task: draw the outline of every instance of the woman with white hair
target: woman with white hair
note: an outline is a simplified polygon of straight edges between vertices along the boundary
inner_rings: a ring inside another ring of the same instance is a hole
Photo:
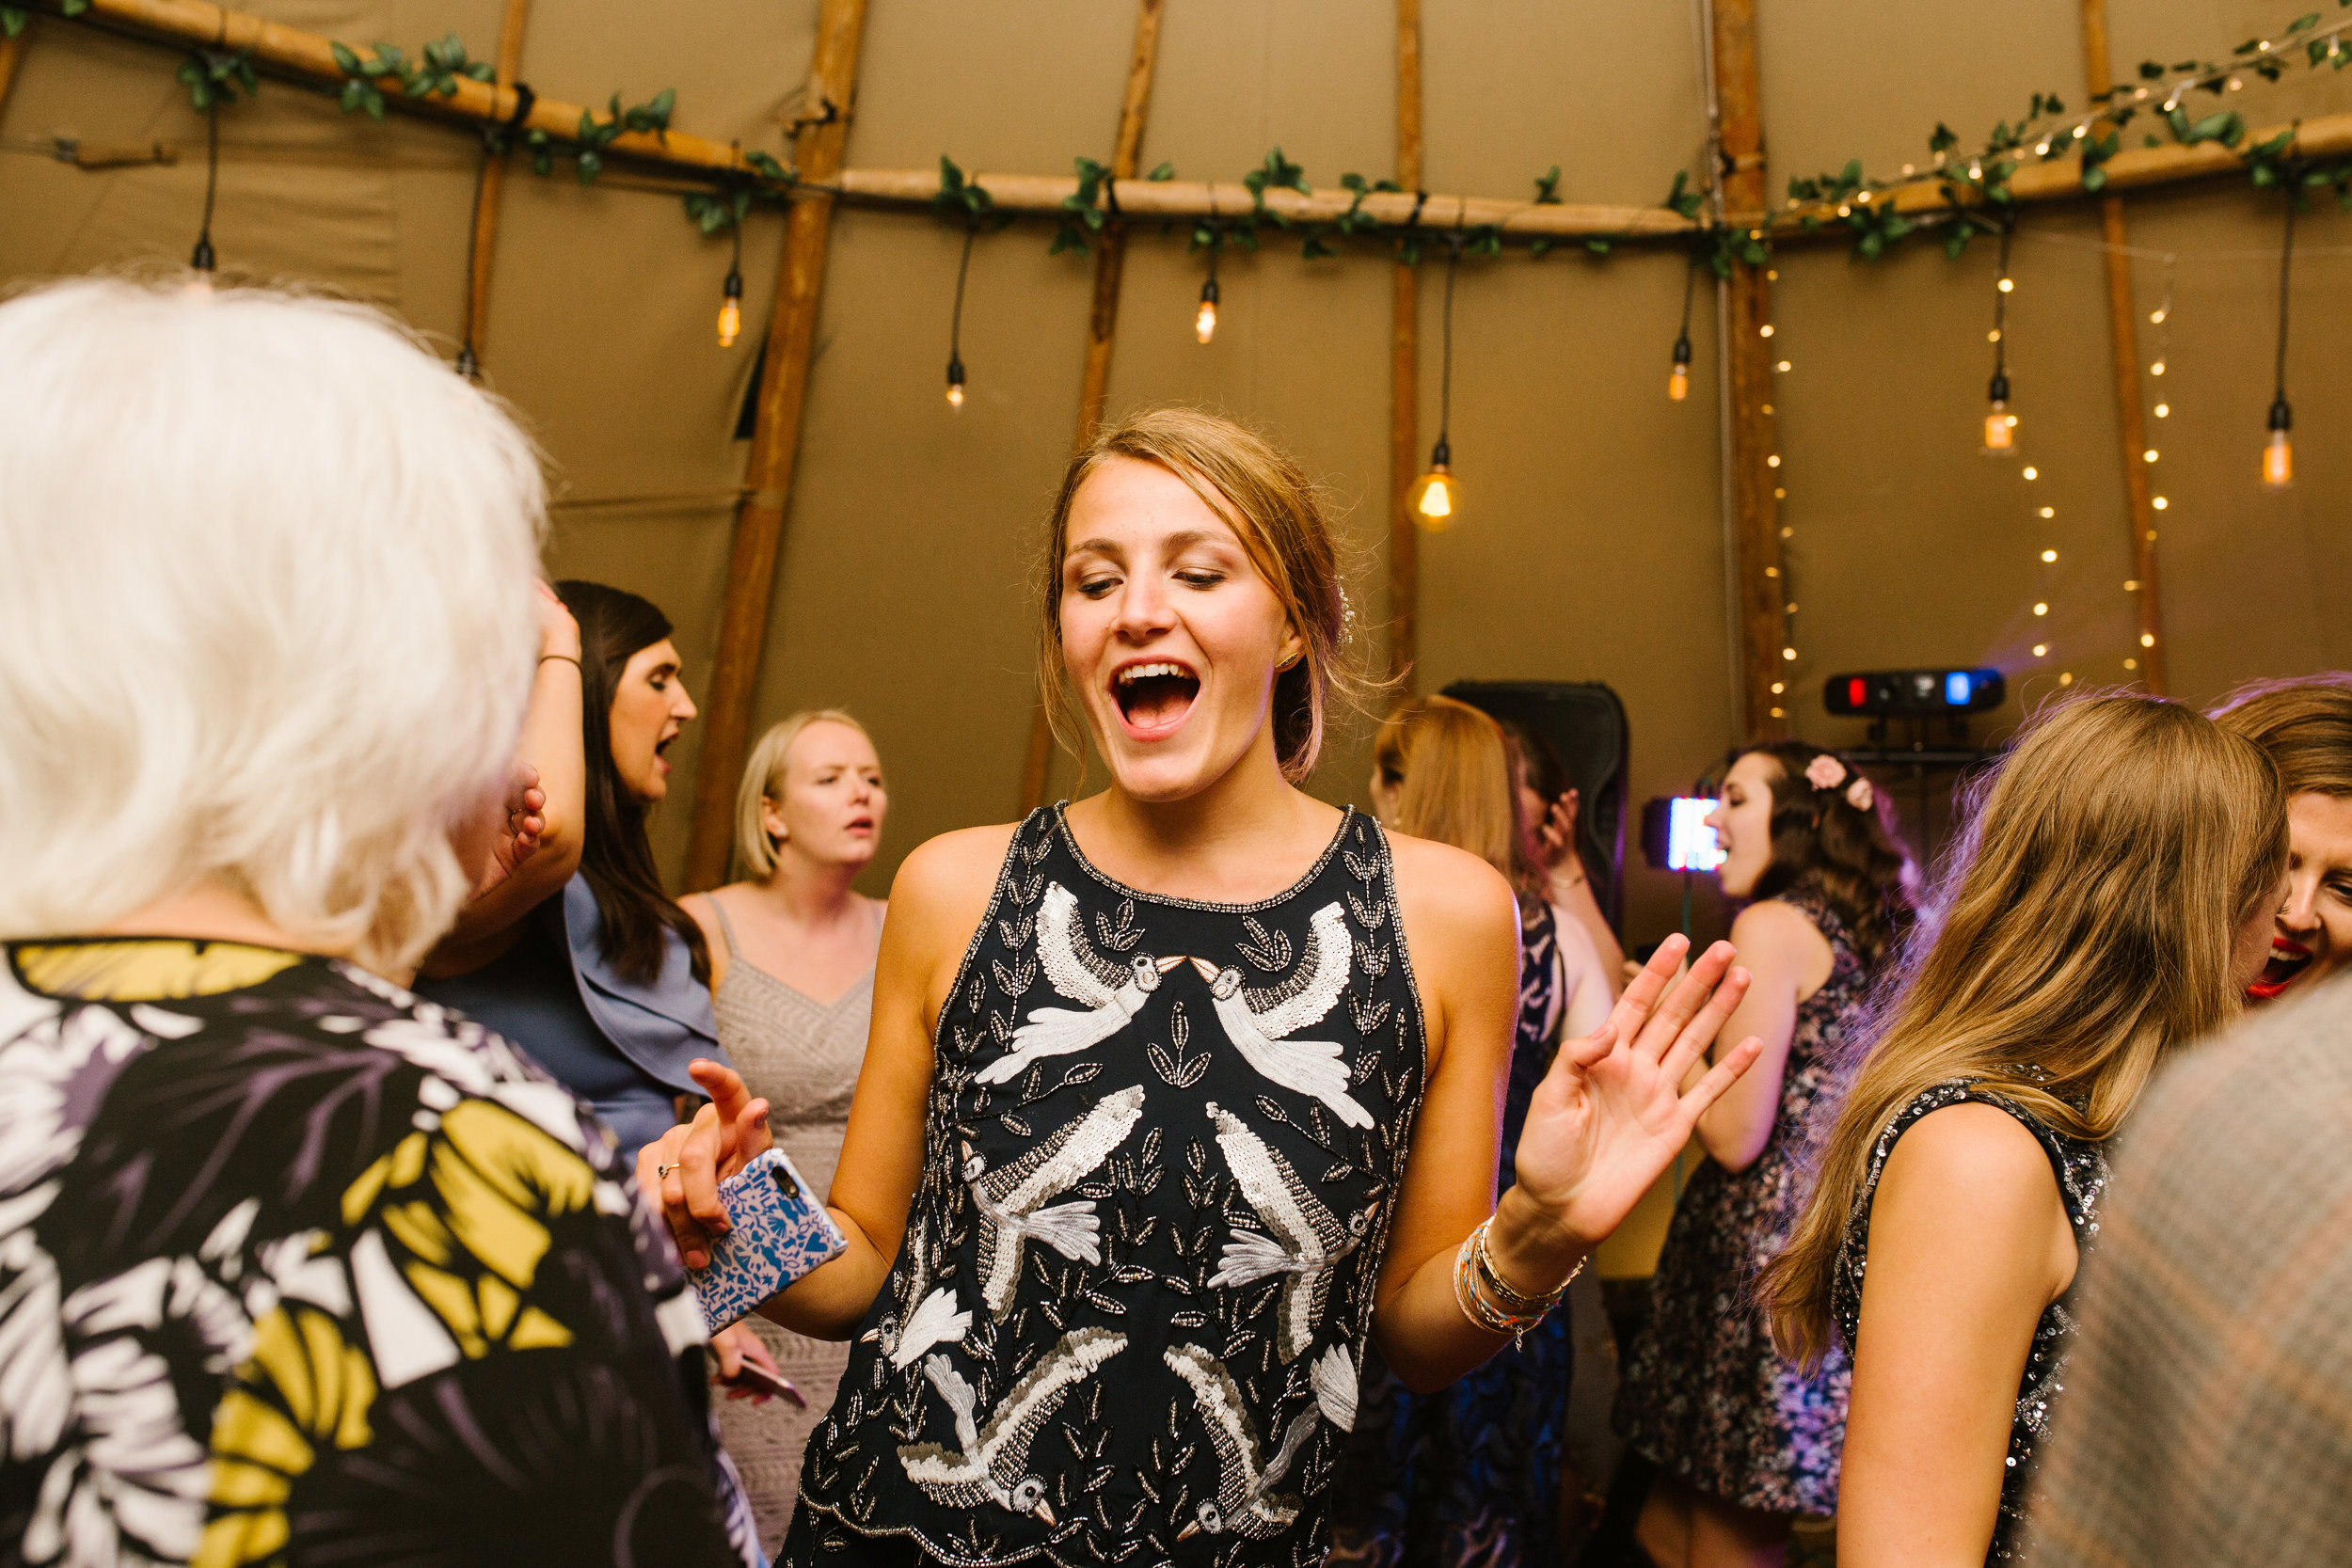
[[[532,447],[498,406],[367,309],[253,291],[206,293],[79,280],[0,307],[0,1534],[25,1563],[419,1560],[736,1561],[701,1406],[699,1313],[598,1130],[503,1040],[393,984],[443,932],[490,864],[534,665],[564,679],[565,620],[532,610],[543,488]]]
[[[770,728],[753,750],[739,789],[736,852],[747,879],[683,901],[707,939],[719,1037],[755,1094],[765,1099],[774,1136],[815,1192],[827,1192],[834,1179],[872,1020],[874,972],[886,905],[855,892],[853,881],[875,857],[889,802],[878,752],[863,726],[845,711],[802,710]],[[807,1402],[798,1407],[735,1396],[718,1407],[723,1438],[741,1473],[762,1542],[780,1547],[798,1494],[797,1482],[809,1433],[833,1402],[850,1354],[846,1344],[802,1335],[755,1316],[721,1337],[753,1336]]]

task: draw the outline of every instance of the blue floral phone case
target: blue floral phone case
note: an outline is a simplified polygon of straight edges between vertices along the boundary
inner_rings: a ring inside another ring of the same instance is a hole
[[[846,1251],[846,1240],[821,1202],[781,1148],[771,1148],[719,1186],[720,1196],[734,1228],[711,1244],[707,1268],[688,1271],[712,1333],[743,1318],[807,1273]]]

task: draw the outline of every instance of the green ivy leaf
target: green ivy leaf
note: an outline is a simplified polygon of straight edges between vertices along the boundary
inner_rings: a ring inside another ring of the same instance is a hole
[[[1929,148],[1931,152],[1941,152],[1948,150],[1959,146],[1959,138],[1947,125],[1939,121],[1929,141]]]
[[[1177,173],[1171,161],[1164,161],[1150,171],[1145,177],[1147,182],[1165,182],[1172,181]]]
[[[2081,178],[2082,187],[2086,193],[2094,194],[2104,189],[2109,181],[2107,171],[2102,166],[2092,164],[2084,167]]]
[[[1599,258],[1606,258],[1612,251],[1612,243],[1604,238],[1592,238],[1584,241],[1584,248],[1591,255]]]
[[[1561,166],[1554,164],[1546,174],[1536,177],[1534,182],[1536,189],[1535,204],[1559,204],[1561,199],[1557,190],[1562,175]]]
[[[330,45],[330,51],[339,70],[348,76],[358,76],[361,70],[361,63],[357,54],[346,45],[339,41],[332,41]]]
[[[1555,243],[1549,236],[1538,236],[1531,240],[1528,248],[1531,259],[1539,260],[1549,254]]]
[[[2292,146],[2296,133],[2290,128],[2250,150],[2250,156],[2257,158],[2274,158],[2285,152]]]
[[[576,173],[580,183],[584,186],[593,183],[602,170],[602,161],[599,153],[593,149],[584,148],[578,153]]]
[[[1339,253],[1325,244],[1319,233],[1311,232],[1306,237],[1302,250],[1302,260],[1311,261],[1328,258]]]
[[[69,18],[76,18],[87,12],[90,8],[90,0],[61,0],[60,10],[63,16]]]

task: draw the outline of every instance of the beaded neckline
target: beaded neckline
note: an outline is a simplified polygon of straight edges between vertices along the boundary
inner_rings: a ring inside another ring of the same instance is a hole
[[[1259,912],[1285,904],[1311,885],[1344,846],[1350,828],[1360,816],[1352,805],[1343,808],[1343,820],[1316,861],[1294,883],[1274,896],[1249,903],[1231,903],[1197,900],[1134,888],[1095,866],[1079,846],[1066,820],[1067,800],[1052,807],[1056,826],[1062,841],[1080,868],[1109,890],[1121,895],[1164,906],[1202,911],[1245,914]]]

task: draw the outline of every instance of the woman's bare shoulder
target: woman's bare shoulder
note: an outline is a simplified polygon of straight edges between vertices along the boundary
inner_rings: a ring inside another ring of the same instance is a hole
[[[897,870],[886,903],[892,925],[930,931],[938,928],[959,928],[967,937],[983,917],[1020,824],[1008,823],[955,831],[930,838],[909,854]]]

